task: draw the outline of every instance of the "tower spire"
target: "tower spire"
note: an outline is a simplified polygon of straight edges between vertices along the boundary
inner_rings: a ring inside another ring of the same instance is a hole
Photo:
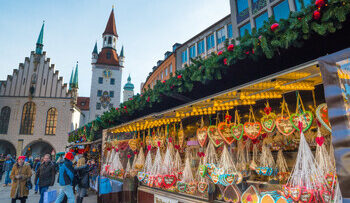
[[[97,42],[95,42],[95,45],[92,53],[94,54],[98,54]]]
[[[117,37],[118,37],[116,29],[116,27],[114,13],[114,7],[113,7],[108,20],[105,30],[103,34],[103,35],[107,35],[107,34],[116,36]]]
[[[73,85],[73,77],[74,71],[74,67],[73,67],[70,78],[69,85],[69,90],[71,90]]]
[[[43,46],[43,39],[44,29],[44,25],[45,21],[43,21],[43,22],[40,33],[39,34],[38,39],[36,45],[36,54],[42,54]]]
[[[74,75],[72,84],[73,88],[79,89],[78,88],[78,61],[77,61]]]

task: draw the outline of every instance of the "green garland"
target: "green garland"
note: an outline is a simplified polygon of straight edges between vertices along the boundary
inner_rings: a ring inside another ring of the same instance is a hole
[[[314,5],[307,7],[298,12],[292,12],[287,20],[280,20],[276,30],[271,30],[271,25],[277,22],[271,17],[259,31],[252,29],[252,34],[246,33],[243,37],[238,39],[240,43],[237,46],[235,40],[230,41],[235,46],[232,51],[224,50],[221,55],[217,55],[213,54],[206,59],[199,58],[192,60],[192,64],[181,70],[177,70],[174,76],[171,74],[170,79],[162,82],[158,81],[153,89],[148,89],[142,94],[135,95],[131,100],[121,103],[119,108],[105,112],[102,116],[94,121],[94,130],[92,132],[118,125],[130,120],[131,116],[135,113],[151,107],[156,104],[161,102],[161,95],[170,95],[174,93],[182,93],[191,92],[195,83],[198,82],[205,83],[212,80],[220,80],[230,66],[237,63],[242,60],[249,58],[255,61],[263,57],[270,59],[272,58],[283,49],[287,49],[291,47],[301,47],[304,41],[310,38],[313,34],[324,35],[335,32],[341,29],[342,25],[350,11],[350,0],[334,0],[328,1],[328,5],[324,6],[319,10],[322,14],[321,18],[316,21],[313,17],[313,13],[318,8]],[[225,41],[226,48],[229,42]]]

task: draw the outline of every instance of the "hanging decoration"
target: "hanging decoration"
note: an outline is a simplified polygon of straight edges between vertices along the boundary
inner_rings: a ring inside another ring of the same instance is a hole
[[[255,170],[257,174],[266,176],[270,176],[275,175],[276,169],[276,167],[274,159],[271,152],[270,148],[264,143],[262,147],[262,153],[260,157],[260,163],[258,168],[257,166]]]
[[[197,186],[197,185],[193,176],[191,167],[190,162],[191,156],[189,152],[186,153],[185,165],[184,169],[183,176],[182,180],[177,182],[177,188],[180,192],[184,192],[189,194],[193,194],[196,192]]]
[[[244,131],[245,135],[249,137],[249,138],[253,140],[258,138],[259,134],[260,136],[261,130],[262,128],[260,123],[255,120],[255,118],[252,106],[250,106],[249,113],[249,120],[244,125]]]
[[[321,104],[316,108],[316,115],[317,119],[322,125],[324,127],[330,132],[332,132],[328,117],[328,111],[327,104],[325,103]]]
[[[313,116],[311,112],[305,110],[301,97],[299,93],[297,93],[297,98],[296,113],[292,114],[290,120],[294,128],[297,130],[299,129],[299,125],[298,127],[299,121],[300,121],[302,125],[302,130],[303,132],[307,131],[310,127],[312,123],[313,119]]]
[[[210,125],[208,128],[208,135],[211,141],[214,145],[216,147],[217,147],[221,146],[224,142],[224,141],[220,135],[218,131],[217,125]],[[216,123],[218,123],[219,118],[217,114]]]
[[[124,175],[124,171],[120,158],[119,151],[118,149],[114,150],[116,151],[112,162],[109,170],[110,172],[110,176],[118,178],[122,178]]]
[[[244,130],[243,129],[243,124],[240,123],[240,117],[238,113],[238,111],[236,108],[235,113],[235,117],[234,122],[231,128],[231,132],[233,137],[237,140],[241,140],[243,135]]]
[[[179,150],[177,150],[175,155],[174,162],[174,172],[177,180],[181,180],[182,179],[183,167],[182,160],[180,155]]]
[[[250,153],[246,150],[246,146],[243,141],[239,141],[241,142],[238,142],[236,154],[237,156],[236,161],[237,159],[236,165],[237,171],[241,172],[243,177],[246,178],[250,176],[250,171],[247,163],[248,163],[247,157],[246,156],[246,152]]]
[[[221,157],[218,166],[214,171],[213,173],[217,173],[217,174],[219,177],[219,183],[226,187],[233,184],[237,184],[241,183],[243,178],[241,173],[237,171],[237,170],[230,154],[229,153],[227,148],[225,144],[221,155]]]
[[[260,121],[263,128],[266,132],[273,132],[276,126],[275,119],[276,121],[276,114],[272,112],[272,108],[269,106],[269,102],[268,101],[266,102],[264,110],[265,114],[261,119]]]
[[[148,186],[153,187],[151,186],[156,186],[161,187],[163,182],[163,177],[161,174],[162,167],[163,161],[162,156],[160,150],[160,142],[157,150],[156,155],[154,159],[153,166],[149,177],[149,181]]]
[[[183,147],[185,136],[185,135],[182,122],[180,122],[180,128],[178,134],[178,140],[180,147]]]
[[[161,174],[163,177],[163,181],[162,185],[166,188],[170,188],[174,186],[177,180],[175,175],[176,173],[174,166],[174,162],[175,154],[174,149],[172,144],[172,140],[170,139],[164,158],[163,164],[162,165]]]
[[[291,116],[290,115],[287,103],[286,102],[284,96],[282,101],[281,108],[281,114],[276,119],[276,127],[278,131],[282,134],[286,136],[288,136],[294,133],[295,129],[290,121]],[[284,115],[284,112],[287,112],[287,116]]]
[[[277,166],[277,172],[278,170],[277,176],[279,181],[285,181],[287,180],[289,176],[289,172],[288,168],[287,163],[283,154],[283,151],[280,149],[278,152],[276,164]]]
[[[258,191],[254,185],[250,185],[246,191],[242,194],[241,198],[241,202],[244,203],[259,203],[260,201],[260,196]]]
[[[199,127],[197,130],[197,138],[198,142],[201,147],[204,147],[206,143],[208,134],[208,130],[207,127],[204,126],[204,121],[202,116],[201,121],[200,129]]]
[[[225,118],[227,118],[224,122],[220,122],[218,125],[218,131],[223,140],[229,145],[231,145],[235,140],[231,133],[231,129],[234,124],[230,122],[229,116],[230,117],[231,117],[227,111]]]

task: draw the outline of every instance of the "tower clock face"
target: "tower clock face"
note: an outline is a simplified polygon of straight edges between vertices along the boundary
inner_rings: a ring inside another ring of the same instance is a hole
[[[103,72],[103,77],[106,78],[110,78],[112,75],[112,73],[110,69],[105,69]]]

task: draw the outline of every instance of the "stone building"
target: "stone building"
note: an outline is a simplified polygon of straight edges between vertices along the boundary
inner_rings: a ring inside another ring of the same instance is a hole
[[[98,54],[97,43],[96,43],[92,53],[92,77],[91,82],[89,116],[89,121],[93,120],[104,112],[109,110],[110,108],[119,106],[120,102],[121,92],[121,86],[122,72],[124,60],[123,48],[122,47],[119,57],[116,50],[118,35],[116,29],[115,19],[114,14],[113,8],[106,26],[105,30],[102,35],[103,41],[103,45],[101,50]]]
[[[44,24],[43,23],[36,45],[36,50],[31,52],[29,57],[25,58],[24,63],[20,63],[18,69],[14,69],[13,74],[8,76],[6,81],[0,81],[0,153],[16,155],[27,155],[38,156],[47,153],[59,152],[64,151],[67,143],[67,133],[81,124],[81,114],[76,105],[78,94],[78,66],[72,75],[69,87],[63,82],[63,78],[59,76],[59,71],[55,69],[54,64],[50,64],[50,60],[43,51]]]

